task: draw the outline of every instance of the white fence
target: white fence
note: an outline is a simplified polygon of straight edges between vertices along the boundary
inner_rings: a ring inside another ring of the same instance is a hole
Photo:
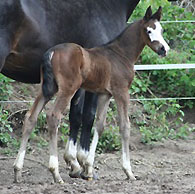
[[[160,21],[160,23],[195,23],[195,20],[176,20],[174,21]],[[133,22],[131,21],[127,22],[129,23]]]
[[[176,69],[190,69],[195,68],[195,64],[158,64],[154,65],[135,65],[134,68],[136,71],[139,70],[161,70]]]

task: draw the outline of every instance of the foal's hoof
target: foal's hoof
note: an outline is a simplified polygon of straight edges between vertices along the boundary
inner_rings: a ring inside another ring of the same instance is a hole
[[[64,184],[64,181],[62,179],[57,182],[60,184]]]
[[[133,181],[137,180],[135,176],[132,174],[131,174],[127,176],[127,180],[129,180]]]
[[[92,177],[87,175],[83,172],[81,174],[81,178],[88,181],[97,180],[99,179],[97,174],[95,173],[94,172]]]
[[[20,170],[16,168],[14,168],[14,183],[20,183],[22,180],[22,175],[21,170]]]

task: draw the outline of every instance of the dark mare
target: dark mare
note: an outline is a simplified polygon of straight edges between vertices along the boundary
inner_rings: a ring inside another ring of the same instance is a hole
[[[60,44],[48,50],[44,56],[41,70],[42,88],[31,109],[26,115],[23,128],[23,136],[20,149],[16,160],[14,166],[16,178],[22,169],[24,157],[29,136],[36,123],[38,115],[47,103],[56,94],[55,103],[47,115],[48,128],[50,137],[50,150],[49,168],[52,173],[55,182],[63,183],[63,181],[59,173],[57,146],[57,138],[58,126],[64,111],[77,90],[81,87],[88,91],[98,93],[98,107],[96,125],[92,142],[89,152],[80,151],[77,155],[77,149],[73,142],[69,141],[67,144],[64,157],[66,161],[71,167],[73,173],[78,173],[82,170],[83,176],[89,180],[93,178],[93,167],[95,152],[99,137],[103,131],[107,110],[111,96],[113,96],[116,102],[119,116],[119,124],[122,143],[122,167],[128,179],[136,180],[132,172],[130,163],[129,146],[130,126],[128,114],[129,95],[128,91],[134,76],[134,64],[145,46],[148,46],[160,56],[166,56],[169,48],[162,35],[162,28],[160,24],[161,12],[161,7],[153,14],[150,6],[146,12],[144,17],[140,20],[130,25],[115,39],[109,43],[102,46],[86,49],[74,43],[68,43]]]
[[[55,45],[66,42],[74,42],[88,48],[103,44],[111,40],[124,30],[127,20],[130,16],[140,0],[0,0],[0,71],[5,75],[15,80],[27,83],[40,83],[40,65],[42,57],[46,50]],[[91,130],[96,112],[97,100],[97,95],[79,90],[72,100],[70,115],[70,140],[75,146],[79,127],[82,127],[80,139],[80,145],[86,153],[89,149]]]

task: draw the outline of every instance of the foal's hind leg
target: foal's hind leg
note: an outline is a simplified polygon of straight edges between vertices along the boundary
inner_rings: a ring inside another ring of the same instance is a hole
[[[51,172],[53,176],[54,180],[54,182],[63,183],[63,181],[59,173],[58,155],[57,148],[57,140],[58,126],[61,120],[62,115],[70,101],[74,93],[66,95],[68,94],[62,92],[62,91],[60,92],[59,92],[53,108],[49,113],[47,116],[48,127],[49,131],[50,140],[49,149],[50,154],[49,165],[49,169]]]
[[[22,130],[23,130],[22,139],[19,151],[16,159],[13,166],[14,166],[14,180],[15,182],[19,182],[21,178],[21,173],[23,166],[26,149],[27,143],[30,135],[35,125],[39,114],[47,102],[47,101],[41,93],[36,99],[30,111],[27,112],[25,116],[25,119]]]
[[[116,95],[114,96],[115,100],[116,100],[119,117],[119,124],[120,132],[122,140],[122,166],[124,171],[127,176],[127,178],[132,180],[136,180],[132,172],[131,167],[130,161],[129,146],[130,128],[130,124],[129,120],[128,113],[129,97],[128,90],[126,91],[121,91]],[[119,94],[121,95],[118,95]]]
[[[94,133],[93,139],[91,144],[89,153],[87,158],[83,158],[82,164],[83,164],[84,171],[82,175],[83,177],[84,178],[89,180],[93,179],[93,166],[95,155],[96,148],[97,146],[98,140],[104,129],[104,127],[106,116],[107,110],[109,105],[110,95],[108,95],[102,94],[98,96],[98,104],[96,120],[96,127]]]

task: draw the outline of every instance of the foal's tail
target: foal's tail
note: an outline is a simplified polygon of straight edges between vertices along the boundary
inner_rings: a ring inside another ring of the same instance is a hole
[[[49,51],[44,54],[42,62],[42,76],[43,81],[42,86],[42,91],[45,98],[50,99],[52,98],[55,93],[56,93],[58,89],[56,81],[54,76],[52,63],[51,62],[52,57],[54,53],[53,51]]]

